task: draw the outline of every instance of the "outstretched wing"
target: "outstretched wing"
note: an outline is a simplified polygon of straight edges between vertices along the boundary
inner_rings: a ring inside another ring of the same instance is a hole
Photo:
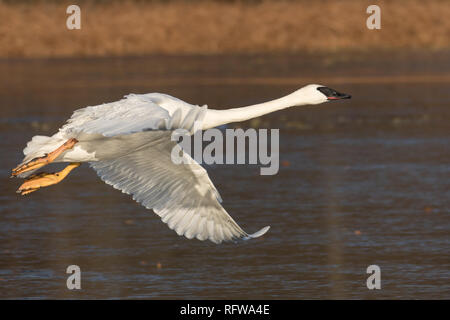
[[[73,137],[80,133],[88,134],[95,133],[108,137],[151,130],[170,130],[181,128],[191,131],[193,129],[195,121],[202,122],[207,110],[207,105],[202,107],[195,105],[191,105],[179,99],[164,94],[154,93],[149,94],[130,94],[124,99],[118,101],[95,106],[86,107],[75,111],[65,125],[60,129],[60,133],[64,135]]]
[[[134,142],[138,139],[145,139],[145,143],[139,143],[140,147],[136,150],[128,152],[117,158],[90,163],[102,180],[125,193],[132,195],[133,199],[149,209],[153,209],[170,228],[176,231],[178,235],[183,235],[190,239],[195,237],[200,240],[208,239],[216,243],[237,239],[248,239],[258,237],[266,233],[269,228],[268,226],[253,234],[247,234],[231,217],[220,204],[220,195],[209,178],[206,170],[185,153],[183,155],[187,163],[175,164],[171,158],[171,153],[176,144],[170,137],[171,131],[152,131],[133,135]],[[112,137],[110,143],[116,143],[115,148],[126,149],[129,145],[122,135],[121,139]]]
[[[42,156],[54,150],[71,138],[76,138],[80,141],[83,140],[83,135],[96,134],[106,137],[111,137],[130,134],[152,130],[172,130],[180,128],[193,132],[195,122],[201,123],[207,111],[207,105],[202,107],[190,104],[169,95],[157,93],[148,94],[130,94],[118,101],[82,108],[75,111],[65,124],[60,128],[58,133],[50,137],[42,136],[34,136],[23,151],[25,156],[22,164],[34,158]],[[20,177],[25,177],[32,173],[31,171],[20,175]]]

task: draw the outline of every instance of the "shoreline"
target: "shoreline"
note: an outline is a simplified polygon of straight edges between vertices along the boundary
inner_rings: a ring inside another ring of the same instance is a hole
[[[324,0],[319,2],[264,1],[255,3],[229,2],[187,2],[170,1],[166,3],[121,1],[108,4],[103,2],[96,4],[89,1],[81,2],[81,30],[67,30],[66,25],[68,3],[36,2],[25,4],[15,4],[0,2],[0,58],[26,57],[33,58],[92,57],[166,55],[268,54],[325,54],[336,55],[354,52],[379,52],[418,50],[450,50],[450,22],[447,18],[450,14],[450,2],[441,0],[429,0],[426,4],[417,0],[392,2],[386,1],[379,2],[382,11],[381,30],[370,30],[366,28],[366,3],[346,0],[340,1]]]

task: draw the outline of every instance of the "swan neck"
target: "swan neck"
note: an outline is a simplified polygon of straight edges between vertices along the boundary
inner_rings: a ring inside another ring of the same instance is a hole
[[[206,115],[205,121],[205,125],[203,129],[207,129],[226,124],[235,122],[239,122],[248,120],[296,105],[300,104],[294,104],[291,95],[287,95],[287,96],[277,99],[263,103],[242,107],[229,109],[225,110],[214,110],[210,109]]]

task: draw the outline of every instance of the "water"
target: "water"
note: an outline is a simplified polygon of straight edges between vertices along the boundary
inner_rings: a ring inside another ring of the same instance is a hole
[[[448,54],[436,55],[417,54],[411,56],[339,57],[253,56],[114,58],[108,59],[0,60],[0,101],[2,116],[0,120],[0,173],[3,178],[0,195],[0,298],[145,298],[222,299],[429,298],[450,299],[450,219],[450,148],[450,103]],[[207,169],[224,199],[224,207],[246,231],[253,232],[268,224],[273,228],[262,238],[242,243],[217,245],[179,237],[165,226],[152,212],[141,207],[127,196],[104,184],[86,164],[78,168],[62,183],[22,197],[14,193],[21,181],[8,179],[10,171],[21,159],[21,150],[34,134],[52,134],[76,108],[116,100],[129,93],[164,92],[194,103],[207,104],[214,108],[234,107],[276,98],[310,82],[324,84],[352,95],[354,99],[321,106],[286,110],[240,125],[244,127],[280,128],[280,172],[274,176],[260,176],[258,166],[212,166]],[[82,272],[82,291],[69,291],[66,287],[66,267],[73,264],[79,265]],[[366,286],[366,268],[373,264],[381,267],[383,289],[369,291]]]

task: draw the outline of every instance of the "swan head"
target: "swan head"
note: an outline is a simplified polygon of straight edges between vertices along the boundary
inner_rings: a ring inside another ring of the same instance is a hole
[[[341,93],[335,90],[325,86],[316,84],[310,84],[296,91],[291,95],[294,100],[296,105],[306,105],[304,104],[315,105],[334,100],[349,99],[351,98],[351,95]]]

